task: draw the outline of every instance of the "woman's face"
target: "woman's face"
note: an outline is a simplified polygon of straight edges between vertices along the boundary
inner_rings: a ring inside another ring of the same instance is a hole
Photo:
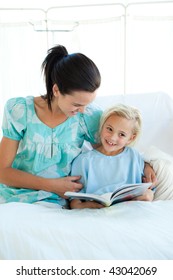
[[[85,107],[95,99],[96,95],[96,91],[92,93],[84,91],[76,91],[69,95],[68,94],[64,95],[63,95],[59,92],[57,96],[55,96],[55,101],[61,111],[68,117],[75,116],[78,112],[83,113],[84,113]]]

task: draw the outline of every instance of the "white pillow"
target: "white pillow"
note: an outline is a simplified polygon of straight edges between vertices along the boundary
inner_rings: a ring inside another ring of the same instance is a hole
[[[144,160],[150,164],[153,168],[156,174],[157,178],[157,185],[154,197],[154,200],[173,200],[173,157],[165,153],[154,146],[150,146],[144,153],[143,156]]]

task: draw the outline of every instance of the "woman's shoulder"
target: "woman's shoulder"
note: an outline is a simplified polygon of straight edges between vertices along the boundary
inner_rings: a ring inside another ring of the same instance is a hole
[[[8,99],[6,103],[9,108],[11,107],[11,108],[18,104],[25,104],[26,102],[26,98],[22,97],[14,97],[9,99]]]
[[[101,107],[94,102],[93,102],[87,106],[85,110],[85,115],[89,115],[90,116],[97,113],[97,114],[101,115],[99,114],[102,114],[103,111]]]
[[[33,97],[15,97],[8,99],[5,106],[6,106],[6,107],[9,111],[12,110],[14,109],[12,108],[21,107],[26,107],[28,102],[31,103],[29,102],[33,102]]]
[[[86,107],[84,113],[79,113],[80,119],[84,121],[87,126],[87,127],[93,129],[94,127],[97,131],[98,130],[98,126],[100,121],[100,118],[103,112],[103,110],[98,106],[96,105],[98,104],[92,103],[87,106]]]
[[[11,98],[6,102],[4,110],[4,114],[2,127],[4,136],[5,136],[14,140],[20,141],[23,136],[25,130],[27,126],[27,103],[26,98],[22,97],[13,97],[15,98]]]

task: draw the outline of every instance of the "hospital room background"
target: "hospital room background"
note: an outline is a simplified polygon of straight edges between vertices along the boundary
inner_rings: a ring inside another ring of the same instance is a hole
[[[43,77],[41,71],[41,64],[45,56],[48,49],[57,44],[61,44],[67,47],[69,53],[77,52],[81,52],[87,55],[93,59],[99,67],[102,78],[102,83],[97,95],[101,96],[106,95],[151,93],[161,91],[166,93],[173,97],[173,84],[172,80],[173,62],[173,1],[135,1],[127,0],[113,1],[98,0],[90,1],[71,0],[59,1],[54,0],[46,1],[12,1],[8,0],[0,2],[0,108],[1,112],[0,117],[0,123],[2,123],[2,115],[4,104],[10,97],[31,95],[36,96],[45,93]]]
[[[0,126],[2,122],[4,104],[9,98],[16,97],[37,96],[45,94],[45,88],[43,76],[41,72],[41,65],[49,49],[58,44],[64,45],[69,53],[80,52],[90,57],[99,68],[102,78],[101,86],[98,90],[96,101],[103,109],[110,105],[120,102],[132,105],[139,108],[143,118],[142,133],[139,141],[135,147],[143,154],[144,160],[152,166],[157,176],[157,187],[153,202],[130,201],[99,209],[80,209],[83,211],[64,209],[48,208],[47,206],[16,202],[0,204],[0,260],[34,260],[33,265],[37,265],[36,260],[79,260],[87,260],[86,265],[95,266],[94,260],[104,260],[100,271],[104,268],[105,260],[114,260],[112,267],[118,264],[116,260],[126,260],[133,260],[136,268],[136,260],[142,260],[142,268],[145,260],[149,260],[146,270],[154,264],[150,260],[173,260],[173,221],[172,217],[173,209],[173,151],[172,147],[173,129],[173,1],[137,0],[30,0],[0,0]],[[5,273],[14,273],[7,279],[16,279],[14,264],[7,265]],[[157,280],[164,279],[167,270],[163,271],[163,276]],[[172,277],[172,261],[170,267],[170,277]],[[148,279],[154,275],[142,275]],[[0,275],[5,267],[1,266]],[[112,278],[117,276],[106,274]],[[103,272],[104,279],[108,276]],[[47,261],[44,266],[48,267]]]

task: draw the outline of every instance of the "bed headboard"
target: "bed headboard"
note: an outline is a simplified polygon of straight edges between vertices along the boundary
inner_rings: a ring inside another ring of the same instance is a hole
[[[152,145],[153,145],[170,154],[173,155],[173,147],[172,143],[173,135],[173,100],[168,94],[161,92],[155,92],[157,93],[135,94],[120,95],[108,96],[98,96],[96,99],[96,103],[104,109],[117,103],[122,103],[137,107],[141,112],[143,120],[142,131],[140,138],[135,147],[142,152],[147,148]]]

